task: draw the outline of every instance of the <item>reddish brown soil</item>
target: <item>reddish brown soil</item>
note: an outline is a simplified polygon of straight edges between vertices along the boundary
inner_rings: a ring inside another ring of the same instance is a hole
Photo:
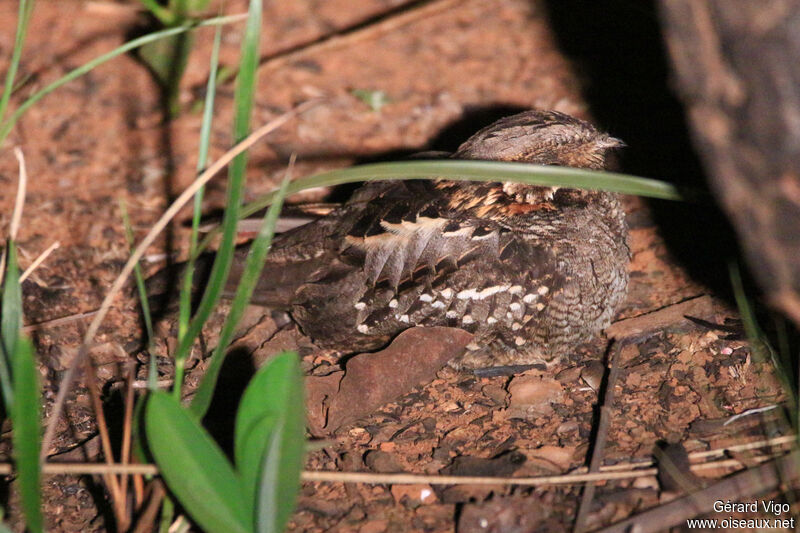
[[[363,36],[273,62],[268,58],[381,13],[402,3],[394,0],[265,2],[263,58],[253,123],[260,125],[309,97],[324,100],[253,149],[248,173],[248,199],[273,188],[291,152],[299,154],[296,176],[397,152],[431,147],[452,148],[495,116],[485,110],[538,107],[587,116],[577,80],[555,45],[539,2],[520,0],[469,0],[439,3],[444,8],[404,24],[370,30]],[[181,89],[182,115],[165,124],[156,87],[144,68],[129,56],[117,58],[42,100],[25,115],[0,153],[0,227],[7,228],[16,189],[17,164],[9,147],[20,146],[25,153],[30,181],[19,243],[23,268],[55,240],[60,246],[25,286],[26,321],[30,324],[96,309],[128,255],[118,201],[124,198],[139,238],[193,177],[201,116],[196,110],[206,76],[212,31],[202,30]],[[597,388],[607,342],[601,339],[549,370],[535,370],[513,378],[479,378],[445,369],[434,380],[354,424],[346,425],[308,457],[307,469],[386,472],[486,474],[524,476],[565,473],[586,464],[596,420]],[[608,464],[649,458],[656,441],[682,442],[690,452],[764,438],[760,424],[721,425],[715,422],[752,408],[779,403],[783,396],[768,364],[753,357],[746,343],[682,319],[647,334],[618,355],[622,372],[616,388],[605,458]],[[534,488],[323,483],[305,483],[292,526],[296,531],[525,531],[570,529],[580,499],[581,487]],[[63,1],[37,3],[20,71],[25,82],[12,99],[12,108],[50,81],[123,42],[137,21],[133,4]],[[642,201],[628,198],[633,252],[631,294],[619,318],[642,315],[709,292],[674,263]],[[45,489],[47,519],[53,531],[106,530],[111,516],[98,478],[47,477]],[[100,381],[109,384],[120,382],[141,333],[133,298],[121,298],[99,333],[94,355]],[[611,523],[667,499],[653,477],[602,484],[595,496],[589,523],[594,527]],[[35,331],[45,385],[46,415],[85,325],[79,321]],[[51,452],[74,449],[70,458],[97,460],[96,428],[85,389],[78,386]],[[211,158],[230,146],[231,84],[219,89]],[[170,249],[164,239],[149,251],[148,271],[158,269],[166,252],[184,256],[187,248],[186,228],[176,223]],[[0,72],[4,70],[13,41],[16,4],[0,3]],[[230,26],[225,33],[221,62],[235,65],[242,26]],[[351,93],[356,89],[383,90],[391,101],[375,112]],[[206,211],[220,208],[225,184],[220,177],[208,188]],[[735,313],[715,299],[702,318],[719,323]],[[227,12],[243,12],[244,1],[229,1]],[[205,364],[199,363],[188,380],[194,384]],[[268,337],[262,331],[253,342],[258,346]],[[266,346],[274,348],[287,340],[283,337]]]

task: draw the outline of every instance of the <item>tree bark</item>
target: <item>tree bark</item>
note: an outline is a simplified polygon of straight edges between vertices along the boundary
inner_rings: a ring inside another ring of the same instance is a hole
[[[737,229],[752,271],[771,302],[800,326],[800,0],[660,0],[661,16],[670,55],[677,76],[678,88],[686,105],[696,145],[712,180],[712,186]]]

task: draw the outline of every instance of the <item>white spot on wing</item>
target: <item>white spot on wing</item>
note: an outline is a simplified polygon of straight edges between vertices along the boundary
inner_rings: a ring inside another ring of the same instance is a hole
[[[535,294],[531,293],[530,294],[526,294],[523,298],[523,302],[527,304],[529,304],[536,300],[539,297]]]
[[[360,333],[365,334],[367,333],[369,329],[367,325],[363,324],[361,324],[357,326],[357,331]]]
[[[360,311],[365,309],[367,306],[368,305],[364,302],[359,302],[354,305],[355,309]]]
[[[544,295],[548,293],[549,292],[549,288],[547,286],[541,285],[537,290],[538,294],[540,295]]]
[[[432,295],[425,293],[424,293],[419,296],[419,299],[424,302],[429,302],[433,301],[433,299]]]
[[[381,226],[389,232],[402,237],[413,237],[418,233],[430,233],[440,229],[449,221],[441,218],[417,217],[416,221],[403,221],[399,223],[390,223],[385,221],[381,221]]]
[[[479,293],[480,297],[479,299],[483,299],[498,293],[509,289],[509,285],[501,285],[497,286],[489,287],[484,289]]]
[[[398,300],[396,299],[391,299],[388,305],[391,308],[396,308],[398,305]]]
[[[461,291],[456,295],[458,299],[465,299],[482,300],[498,293],[509,289],[509,285],[497,285],[480,290],[472,289],[466,289]]]
[[[474,320],[472,316],[467,314],[462,317],[462,322],[465,324],[471,324],[475,321]]]
[[[467,289],[459,292],[456,296],[459,299],[475,299],[477,295],[477,291],[474,289]]]
[[[521,309],[521,304],[517,303],[518,302],[514,302],[510,304],[509,307],[512,311],[517,311]]]
[[[405,323],[409,323],[410,322],[409,317],[409,315],[405,314],[398,317],[398,320]]]
[[[434,301],[431,305],[431,307],[436,308],[445,308],[446,306],[446,304],[442,302],[437,300],[438,301]]]
[[[490,324],[494,324],[498,322],[499,321],[495,318],[490,316],[490,317],[487,318],[487,323]]]
[[[453,310],[450,310],[446,312],[446,318],[457,318],[459,313]]]
[[[446,299],[448,299],[452,298],[454,290],[447,288],[440,292],[440,296]]]
[[[521,294],[523,291],[523,287],[519,285],[513,285],[515,286],[511,286],[508,290],[509,293],[513,295]]]
[[[517,346],[521,346],[525,344],[526,342],[527,341],[523,338],[519,336],[517,336],[514,341]]]

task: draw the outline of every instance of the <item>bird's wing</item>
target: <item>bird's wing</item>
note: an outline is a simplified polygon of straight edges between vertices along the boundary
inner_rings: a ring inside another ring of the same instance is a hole
[[[319,220],[277,238],[253,299],[257,303],[273,306],[283,306],[297,302],[291,295],[308,285],[331,286],[333,291],[339,281],[356,273],[363,292],[378,285],[384,285],[396,290],[422,269],[434,272],[445,263],[455,265],[476,248],[497,244],[497,228],[451,209],[448,201],[449,194],[427,181],[371,183],[360,189],[347,204]]]

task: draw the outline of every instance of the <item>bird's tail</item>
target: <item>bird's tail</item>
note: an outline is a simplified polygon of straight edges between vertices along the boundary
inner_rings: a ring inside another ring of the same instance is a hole
[[[311,277],[318,265],[317,261],[297,261],[287,262],[269,256],[251,297],[251,303],[277,310],[286,310],[290,308],[294,295],[300,285]],[[154,309],[163,311],[174,310],[177,306],[179,291],[186,272],[186,263],[181,263],[161,270],[147,279],[146,284],[148,297]],[[202,254],[196,261],[192,281],[192,300],[198,302],[208,282],[215,257],[214,253]],[[243,273],[249,249],[249,245],[236,250],[228,278],[221,295],[225,299],[233,299]]]

